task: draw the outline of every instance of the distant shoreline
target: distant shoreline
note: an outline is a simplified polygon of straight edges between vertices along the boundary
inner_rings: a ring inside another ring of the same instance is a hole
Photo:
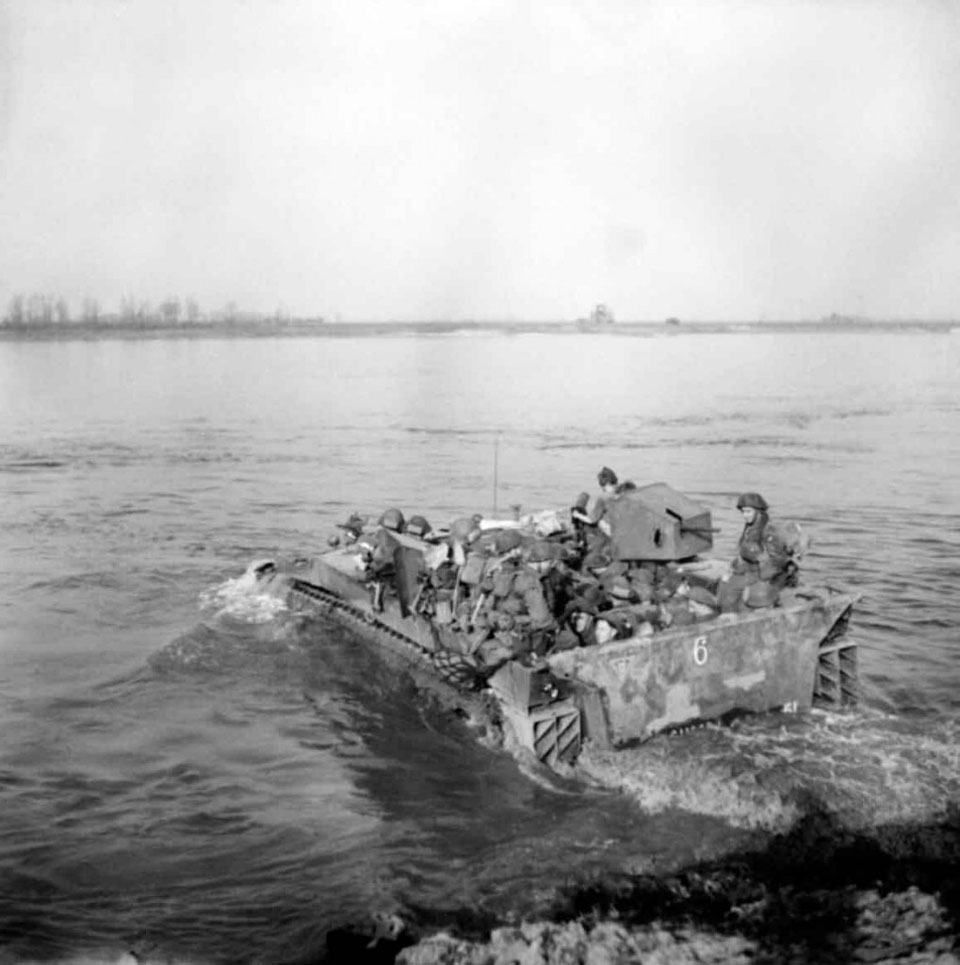
[[[890,321],[832,318],[821,320],[772,322],[768,321],[723,322],[697,321],[678,323],[624,321],[608,324],[594,324],[578,322],[522,321],[464,321],[324,322],[306,321],[206,322],[182,324],[106,322],[102,323],[34,323],[0,326],[0,340],[21,341],[187,338],[330,337],[382,337],[420,335],[451,335],[472,333],[569,335],[586,333],[609,336],[672,337],[683,334],[736,333],[774,334],[796,332],[850,333],[855,332],[887,333],[908,332],[947,333],[960,323],[951,321],[905,320]]]

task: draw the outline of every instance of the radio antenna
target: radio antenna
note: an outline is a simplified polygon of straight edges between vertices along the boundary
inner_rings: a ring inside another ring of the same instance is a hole
[[[495,437],[494,456],[493,511],[494,518],[498,517],[498,463],[499,441],[499,431]]]

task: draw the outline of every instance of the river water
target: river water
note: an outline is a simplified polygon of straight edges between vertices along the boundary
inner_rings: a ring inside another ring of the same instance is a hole
[[[373,337],[0,341],[0,961],[116,962],[131,951],[144,961],[280,963],[315,959],[329,930],[377,910],[514,919],[544,913],[559,890],[608,874],[672,867],[732,848],[759,829],[789,826],[805,794],[860,826],[928,821],[960,798],[960,393],[960,341],[955,332],[841,333],[515,334],[474,332]],[[568,506],[606,464],[639,483],[666,481],[712,507],[720,555],[732,554],[738,533],[734,496],[745,488],[763,492],[777,517],[800,521],[813,539],[804,576],[862,594],[851,630],[860,646],[863,699],[854,713],[770,717],[659,740],[615,758],[592,757],[589,769],[620,790],[545,781],[449,722],[343,629],[303,623],[238,590],[237,578],[253,558],[317,551],[349,512],[423,511],[436,525],[464,512]]]

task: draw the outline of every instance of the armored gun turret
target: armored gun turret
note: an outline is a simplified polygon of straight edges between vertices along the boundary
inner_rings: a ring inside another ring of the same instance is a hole
[[[624,561],[646,561],[667,562],[691,559],[710,550],[713,545],[713,530],[710,510],[664,483],[655,483],[624,492],[607,502],[607,518],[611,527],[611,540],[615,558]]]

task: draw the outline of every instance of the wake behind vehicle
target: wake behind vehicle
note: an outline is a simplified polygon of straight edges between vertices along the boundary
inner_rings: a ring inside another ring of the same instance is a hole
[[[407,523],[392,509],[372,528],[355,515],[342,528],[346,538],[314,558],[290,564],[266,560],[252,566],[258,590],[278,596],[295,609],[325,614],[352,628],[387,657],[398,658],[429,685],[550,767],[573,762],[586,740],[604,749],[643,741],[661,732],[747,713],[806,710],[816,703],[843,707],[856,699],[857,646],[845,636],[856,597],[825,587],[754,585],[732,606],[720,606],[725,565],[709,556],[713,530],[709,508],[660,483],[619,494],[609,505],[609,534],[585,533],[574,512],[543,511],[512,519],[464,518],[437,532],[420,516]]]

